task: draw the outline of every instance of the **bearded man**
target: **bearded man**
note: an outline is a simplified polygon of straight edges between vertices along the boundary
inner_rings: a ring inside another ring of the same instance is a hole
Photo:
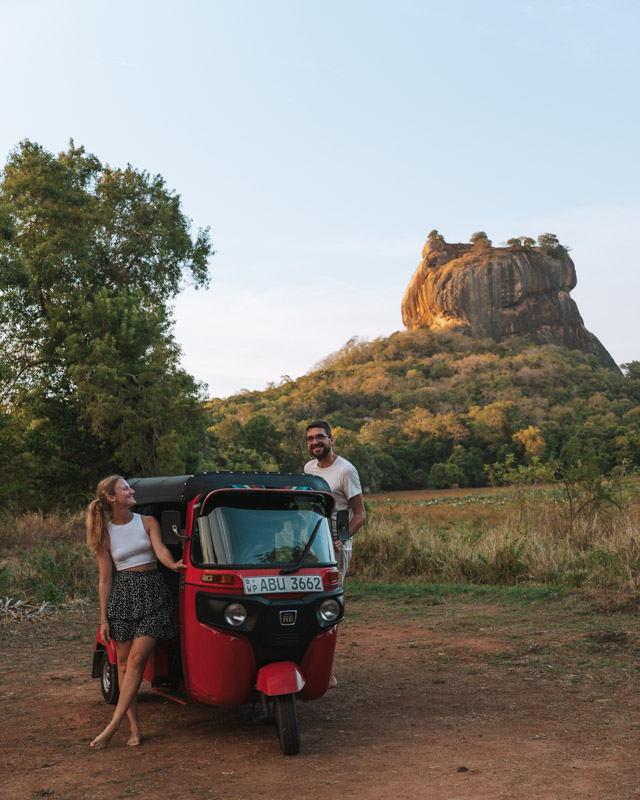
[[[306,431],[307,448],[314,458],[305,464],[303,472],[321,476],[326,480],[335,499],[335,507],[332,521],[335,553],[342,584],[348,568],[352,553],[352,537],[365,523],[366,517],[360,481],[356,468],[347,460],[333,452],[333,439],[330,425],[321,419],[308,424]],[[349,537],[345,542],[339,538],[336,517],[338,511],[349,510]]]

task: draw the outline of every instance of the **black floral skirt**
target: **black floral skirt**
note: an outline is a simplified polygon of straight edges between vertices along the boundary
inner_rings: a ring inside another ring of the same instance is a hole
[[[145,635],[159,639],[172,639],[178,635],[178,628],[172,616],[173,601],[168,587],[162,575],[158,569],[142,571],[120,571],[116,573],[107,609],[111,637],[117,641],[130,641]]]

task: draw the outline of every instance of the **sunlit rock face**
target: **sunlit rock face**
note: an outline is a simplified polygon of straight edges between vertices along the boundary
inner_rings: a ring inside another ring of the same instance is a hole
[[[425,326],[435,329],[450,328],[465,330],[475,337],[499,340],[513,336],[523,336],[537,343],[561,345],[596,355],[606,367],[619,371],[612,357],[596,337],[586,329],[576,304],[568,294],[576,285],[575,265],[566,252],[547,254],[539,247],[518,248],[446,243],[440,236],[427,242],[423,250],[423,259],[413,276],[403,297],[402,314],[404,324],[409,329]]]

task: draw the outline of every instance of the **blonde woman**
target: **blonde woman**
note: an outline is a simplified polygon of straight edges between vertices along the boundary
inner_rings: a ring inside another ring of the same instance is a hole
[[[87,539],[90,549],[96,554],[99,567],[100,639],[107,647],[112,637],[116,647],[120,694],[111,722],[91,743],[92,748],[101,749],[107,746],[126,715],[129,719],[131,734],[127,742],[130,747],[141,743],[141,728],[138,715],[137,694],[147,660],[157,639],[170,639],[177,635],[177,627],[172,617],[172,598],[163,577],[157,568],[157,560],[176,572],[186,568],[182,561],[175,561],[162,541],[159,524],[154,517],[135,514],[130,510],[135,504],[134,491],[121,476],[113,475],[100,482],[87,514]]]

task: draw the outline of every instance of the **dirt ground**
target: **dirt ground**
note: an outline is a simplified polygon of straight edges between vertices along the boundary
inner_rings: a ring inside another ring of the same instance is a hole
[[[108,720],[111,708],[103,703],[98,682],[90,677],[94,612],[60,614],[46,623],[28,622],[1,626],[0,680],[0,796],[3,800],[137,798],[152,800],[275,798],[302,800],[405,797],[435,800],[640,799],[640,676],[637,669],[637,614],[608,617],[586,608],[515,607],[420,600],[374,600],[355,597],[349,605],[339,638],[336,665],[340,685],[318,701],[298,705],[303,747],[297,757],[283,757],[273,728],[253,721],[251,707],[229,710],[177,705],[154,694],[143,684],[140,701],[145,740],[140,748],[128,748],[123,727],[107,750],[94,752],[87,745]]]

